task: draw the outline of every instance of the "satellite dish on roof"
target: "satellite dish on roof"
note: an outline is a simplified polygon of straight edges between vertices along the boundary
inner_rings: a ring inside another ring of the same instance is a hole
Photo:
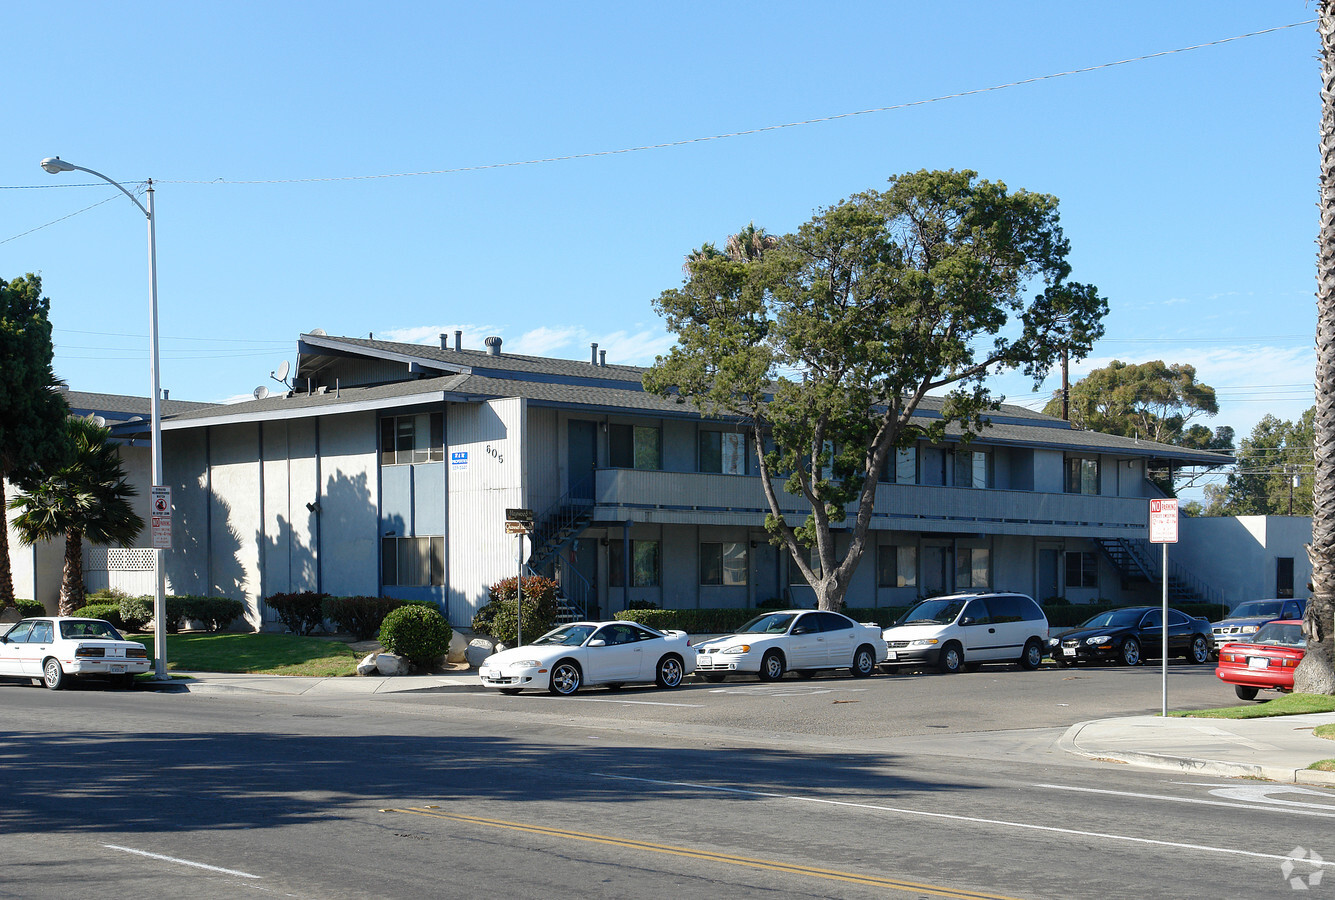
[[[105,427],[106,423],[105,418],[99,415],[95,415],[91,417],[91,421],[98,427]]]
[[[271,372],[271,378],[282,384],[286,387],[290,387],[286,380],[290,371],[290,365],[288,361],[284,360],[275,372]]]
[[[253,392],[253,395],[256,400],[261,400],[266,399],[269,395],[269,389],[262,385],[255,388]]]
[[[324,329],[320,328],[314,328],[310,333],[311,335],[318,336],[324,336],[328,334]]]

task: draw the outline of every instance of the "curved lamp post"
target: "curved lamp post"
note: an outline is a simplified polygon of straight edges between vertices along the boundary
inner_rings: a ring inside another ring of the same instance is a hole
[[[157,292],[154,194],[151,178],[148,182],[146,207],[119,183],[99,172],[72,164],[57,157],[42,159],[40,166],[51,175],[72,171],[80,171],[97,177],[116,187],[129,198],[147,218],[149,242],[150,288],[150,309],[149,332],[150,345],[152,486],[163,484],[160,408],[159,353],[157,326]],[[166,640],[164,583],[160,550],[153,548],[155,591],[154,630],[155,678],[166,678]]]

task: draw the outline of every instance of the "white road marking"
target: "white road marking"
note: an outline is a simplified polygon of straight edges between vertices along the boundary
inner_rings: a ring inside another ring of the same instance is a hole
[[[701,708],[702,704],[691,704],[654,701],[641,701],[604,698],[582,697],[566,697],[564,698],[550,698],[551,700],[566,702],[570,701],[585,702],[615,703],[633,705],[646,705],[691,708]]]
[[[1254,788],[1244,787],[1219,786],[1219,790],[1211,790],[1211,794],[1249,802],[1232,802],[1173,796],[1049,784],[1035,784],[1034,787],[1083,793],[1089,793],[1140,799],[1158,800],[1178,803],[1282,812],[1300,815],[1335,818],[1335,805],[1307,803],[1281,800],[1262,799],[1255,794],[1277,793],[1287,789],[1282,786],[1258,786]],[[1321,796],[1331,795],[1296,788],[1289,789]]]
[[[717,792],[827,805],[978,824],[1000,826],[1018,829],[1171,848],[1278,861],[1293,860],[1291,856],[1219,847],[1057,827],[1023,822],[1017,822],[855,802],[684,782],[676,782],[603,773],[590,773],[596,776],[636,782]],[[1335,867],[1335,860],[1321,862],[1320,866]]]
[[[121,846],[104,844],[104,847],[145,857],[179,864],[225,874],[254,879],[260,879],[260,876],[244,872],[191,861]]]

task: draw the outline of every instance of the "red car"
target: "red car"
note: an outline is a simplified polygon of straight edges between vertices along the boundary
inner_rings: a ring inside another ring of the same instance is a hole
[[[1270,689],[1291,693],[1293,688],[1294,670],[1305,655],[1305,641],[1301,629],[1301,620],[1276,620],[1263,625],[1248,642],[1226,643],[1220,650],[1216,675],[1223,681],[1234,685],[1237,696],[1244,700],[1255,700],[1259,690]]]

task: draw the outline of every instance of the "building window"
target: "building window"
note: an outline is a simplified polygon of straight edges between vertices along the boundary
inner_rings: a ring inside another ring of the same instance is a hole
[[[805,585],[807,582],[796,562],[790,559],[788,567],[789,573],[789,585]],[[816,546],[813,546],[805,550],[809,564],[817,578],[822,577],[820,562]]]
[[[883,588],[908,587],[917,587],[917,549],[913,546],[880,545],[878,549],[878,586]]]
[[[656,470],[661,469],[661,445],[659,429],[655,427],[612,424],[608,428],[609,444],[609,465],[613,468]]]
[[[1097,556],[1092,552],[1067,551],[1065,555],[1065,587],[1070,588],[1098,588],[1098,577]]]
[[[1072,493],[1090,495],[1096,495],[1100,494],[1099,485],[1099,462],[1097,458],[1068,457],[1066,461],[1066,493]]]
[[[444,536],[429,537],[382,537],[382,583],[386,586],[442,586],[444,582]]]
[[[988,587],[990,583],[989,570],[990,554],[988,548],[977,548],[959,547],[956,554],[956,571],[955,586],[957,590]]]
[[[747,546],[745,542],[702,542],[700,546],[700,585],[746,585],[748,578]]]
[[[988,455],[985,451],[967,450],[956,450],[954,454],[955,472],[954,485],[959,487],[984,488],[988,487],[987,471],[988,467]]]
[[[631,540],[632,587],[658,587],[660,578],[660,545],[658,541]],[[609,545],[609,587],[625,587],[624,556],[623,546],[619,542]]]
[[[381,418],[381,465],[390,465],[444,461],[443,413],[421,413],[412,415],[389,416]]]
[[[1292,598],[1294,594],[1294,557],[1277,557],[1276,598]]]
[[[699,472],[744,475],[746,468],[746,455],[745,436],[739,433],[711,431],[701,431],[698,436],[699,452]]]
[[[917,484],[917,454],[915,446],[907,448],[897,448],[894,453],[887,461],[881,473],[880,480],[887,483],[910,484]]]

